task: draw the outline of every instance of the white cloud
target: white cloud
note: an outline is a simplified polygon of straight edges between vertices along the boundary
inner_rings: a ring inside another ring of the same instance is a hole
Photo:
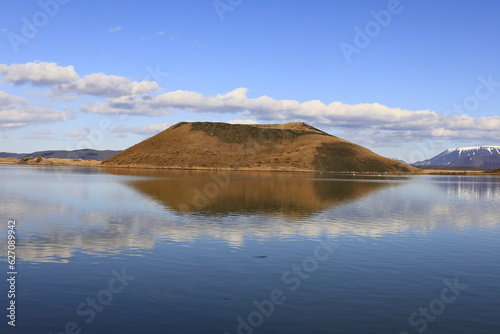
[[[234,119],[236,120],[231,120],[226,123],[233,124],[260,124],[256,121],[254,120],[238,119]]]
[[[137,100],[133,99],[124,98],[122,99],[108,99],[108,103],[104,103],[93,101],[89,101],[82,106],[81,105],[80,111],[88,113],[115,115],[161,116],[175,113],[175,109],[169,108],[159,109],[141,100]]]
[[[0,91],[0,130],[4,130],[22,127],[36,124],[69,120],[70,117],[67,113],[44,107],[40,107],[32,106],[28,100],[24,98],[15,96],[2,91]]]
[[[169,123],[162,123],[158,124],[152,124],[140,126],[132,127],[116,127],[110,130],[110,132],[114,133],[125,134],[131,133],[148,136],[151,136],[161,132],[167,129],[171,124]]]
[[[78,96],[58,95],[54,95],[51,91],[48,95],[47,93],[42,96],[47,97],[48,97],[48,100],[52,102],[54,101],[58,101],[71,102],[76,101],[80,99]]]
[[[31,135],[28,135],[21,138],[25,139],[31,139],[42,140],[53,139],[52,132],[50,129],[43,129],[41,130],[33,131]]]
[[[39,62],[32,62],[24,64],[16,64],[10,65],[0,64],[0,73],[6,82],[16,85],[31,84],[35,86],[49,86],[53,88],[51,100],[67,100],[71,98],[63,94],[69,94],[90,95],[100,97],[110,97],[131,96],[147,94],[159,90],[159,86],[157,82],[153,81],[134,81],[129,78],[101,73],[93,73],[80,78],[73,66],[62,67],[55,63]]]
[[[143,81],[139,82],[123,77],[111,75],[106,75],[103,73],[95,73],[86,76],[74,82],[61,85],[56,88],[56,92],[60,94],[70,93],[91,95],[101,97],[114,97],[140,95],[151,93],[159,89],[158,83],[154,81]]]
[[[89,131],[85,130],[75,130],[67,133],[65,135],[69,137],[84,137],[88,135]]]
[[[233,114],[235,119],[230,122],[253,124],[257,121],[274,122],[304,121],[321,128],[343,130],[346,138],[359,143],[368,143],[372,146],[390,145],[396,142],[416,140],[427,138],[476,141],[483,140],[500,141],[500,116],[476,117],[455,114],[444,115],[428,110],[411,110],[390,107],[376,103],[367,103],[351,105],[336,101],[327,104],[318,100],[301,102],[294,100],[277,100],[269,96],[249,97],[247,88],[238,88],[226,93],[210,96],[192,91],[179,90],[161,93],[158,82],[152,81],[134,81],[129,78],[101,73],[94,73],[80,77],[73,66],[60,66],[55,63],[41,62],[37,61],[24,64],[0,65],[0,73],[4,82],[16,85],[31,84],[35,86],[46,86],[51,89],[43,93],[49,103],[55,101],[77,102],[81,95],[108,99],[104,101],[88,100],[78,109],[86,113],[117,115],[162,116],[182,111],[202,113]],[[71,113],[53,110],[45,106],[41,107],[33,106],[28,100],[2,92],[0,103],[0,125],[3,129],[68,119]],[[148,135],[156,131],[152,128],[124,127],[122,132],[114,131],[119,134],[136,133]]]
[[[35,86],[48,86],[67,83],[71,82],[77,79],[78,75],[72,66],[63,67],[56,64],[57,63],[37,62],[31,62],[24,64],[14,64],[10,65],[0,64],[0,73],[6,82],[16,85],[21,85],[29,83]]]
[[[115,26],[117,27],[113,27],[109,28],[107,32],[110,33],[118,32],[119,31],[123,29],[123,27],[121,26]]]
[[[429,110],[419,110],[413,111],[400,108],[394,108],[376,103],[367,103],[351,105],[336,101],[329,104],[316,100],[301,102],[293,100],[276,100],[267,96],[252,98],[247,97],[247,88],[239,88],[230,92],[213,96],[206,96],[196,92],[179,90],[145,98],[126,96],[111,98],[106,102],[93,102],[86,105],[82,108],[83,112],[106,114],[119,114],[153,116],[165,115],[181,110],[197,113],[211,112],[216,113],[233,113],[266,121],[284,122],[301,120],[325,128],[335,128],[347,131],[357,131],[360,136],[377,133],[380,138],[387,137],[390,133],[408,138],[435,137],[442,139],[451,139],[462,138],[477,139],[481,138],[500,139],[497,129],[500,129],[500,117],[473,117],[462,115],[441,115]]]

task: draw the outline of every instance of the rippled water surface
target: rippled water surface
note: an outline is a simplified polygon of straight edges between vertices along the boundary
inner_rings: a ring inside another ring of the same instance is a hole
[[[4,220],[0,244],[2,251],[7,254],[7,221],[15,218],[17,235],[16,328],[7,325],[7,299],[1,298],[1,332],[20,333],[405,333],[500,333],[500,178],[495,176],[375,176],[278,173],[167,171],[2,165],[0,169],[0,218]],[[2,256],[1,269],[6,278],[8,270],[7,256]],[[9,288],[3,280],[0,294],[6,296]]]

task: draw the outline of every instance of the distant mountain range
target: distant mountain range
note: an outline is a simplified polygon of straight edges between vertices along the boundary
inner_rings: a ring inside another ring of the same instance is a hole
[[[80,150],[75,150],[71,151],[59,150],[39,151],[31,153],[16,153],[0,152],[0,158],[12,158],[21,159],[27,157],[40,157],[47,158],[70,159],[95,160],[102,161],[122,151],[104,150],[82,149]]]
[[[481,146],[477,147],[451,148],[430,159],[425,160],[412,163],[413,166],[431,167],[432,166],[443,168],[443,167],[456,168],[474,168],[483,169],[496,168],[500,167],[500,146]]]

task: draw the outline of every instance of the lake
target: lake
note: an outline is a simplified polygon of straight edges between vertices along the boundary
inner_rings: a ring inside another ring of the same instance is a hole
[[[174,171],[0,165],[0,216],[4,223],[0,243],[3,252],[1,270],[8,280],[8,221],[15,221],[15,296],[6,300],[10,285],[4,279],[1,286],[2,333],[305,333],[500,333],[500,176],[382,176],[293,173]],[[9,300],[15,300],[15,327],[8,324]]]

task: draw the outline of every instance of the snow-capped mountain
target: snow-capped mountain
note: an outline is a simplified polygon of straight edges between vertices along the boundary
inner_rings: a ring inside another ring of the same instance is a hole
[[[454,148],[448,149],[445,151],[430,159],[413,163],[411,165],[420,166],[438,166],[457,167],[480,168],[485,168],[500,167],[500,146],[480,146],[476,147]]]

